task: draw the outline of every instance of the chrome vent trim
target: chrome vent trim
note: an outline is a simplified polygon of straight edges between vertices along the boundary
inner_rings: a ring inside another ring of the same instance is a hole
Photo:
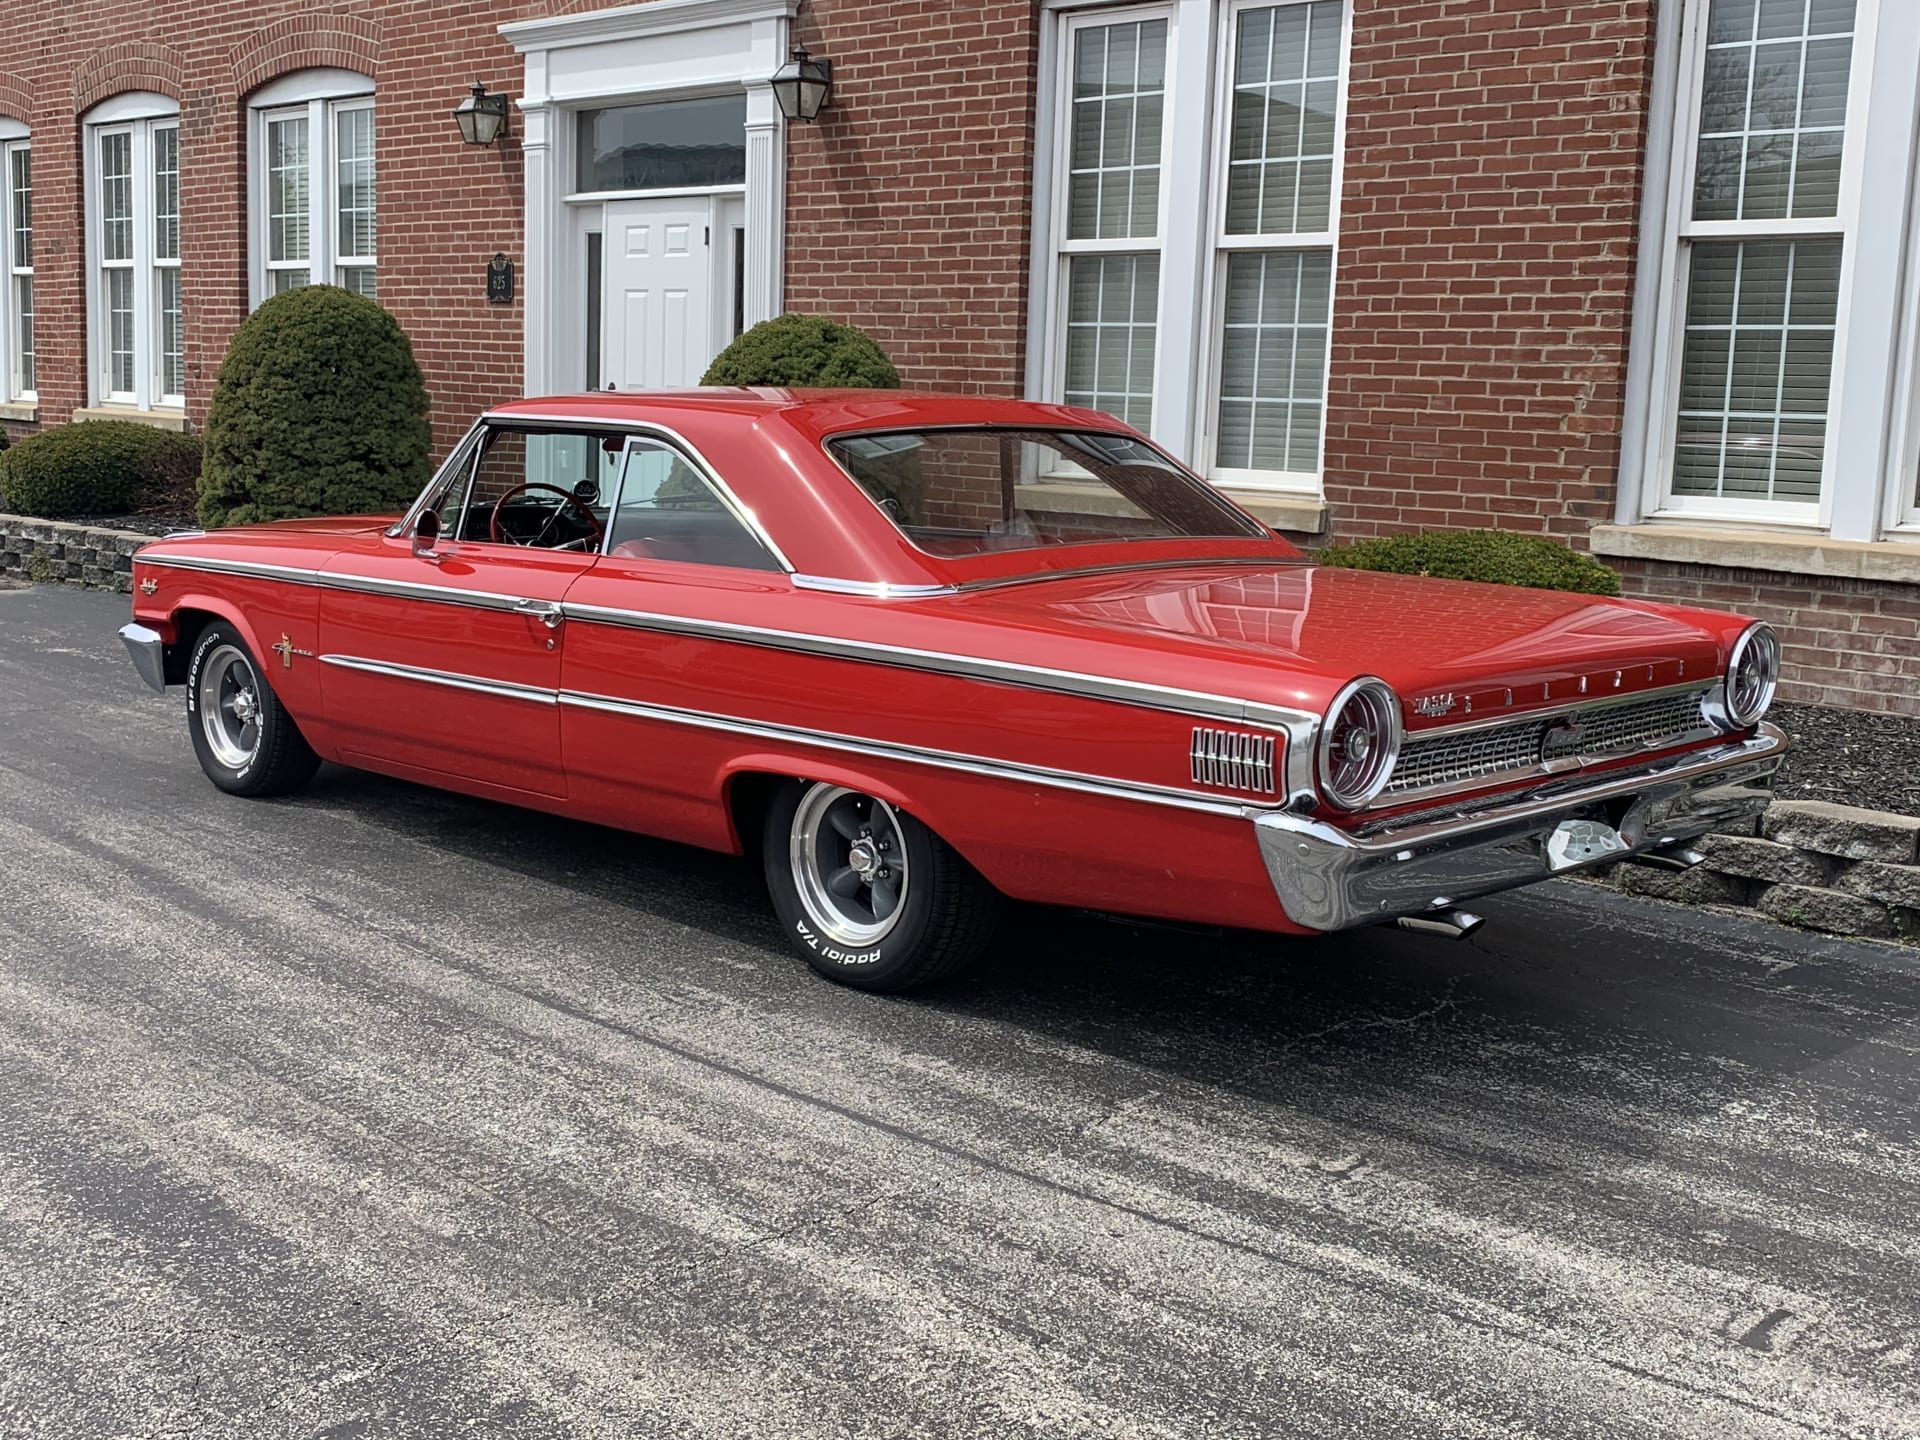
[[[1269,795],[1276,792],[1276,739],[1272,735],[1196,726],[1192,732],[1191,752],[1191,776],[1195,783],[1213,787]]]
[[[1429,735],[1412,734],[1405,739],[1396,771],[1376,804],[1394,804],[1513,780],[1566,772],[1585,765],[1712,738],[1718,733],[1704,707],[1718,682],[1542,713],[1508,723],[1471,726]]]

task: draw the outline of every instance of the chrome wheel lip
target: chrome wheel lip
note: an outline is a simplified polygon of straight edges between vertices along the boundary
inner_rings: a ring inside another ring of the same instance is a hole
[[[257,756],[262,738],[260,684],[251,661],[238,647],[226,642],[214,647],[201,668],[197,696],[198,717],[202,733],[215,760],[229,770],[239,771],[248,767]]]
[[[863,949],[879,944],[897,927],[909,896],[910,876],[898,815],[886,802],[851,789],[822,782],[809,788],[797,807],[789,833],[789,863],[798,896],[807,920],[823,938],[848,948]],[[880,854],[895,898],[887,915],[875,919],[873,882],[867,865],[849,865],[849,855],[859,846],[872,847],[882,839],[890,843]],[[865,807],[865,821],[872,833],[872,840],[846,838],[831,824],[831,816],[837,807],[856,804]],[[856,896],[843,897],[830,888],[833,875],[850,870],[858,884]]]

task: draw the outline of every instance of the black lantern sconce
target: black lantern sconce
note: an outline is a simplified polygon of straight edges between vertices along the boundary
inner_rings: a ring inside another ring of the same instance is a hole
[[[503,95],[488,95],[484,85],[477,82],[473,85],[471,95],[452,112],[466,144],[487,147],[508,134],[508,99]]]
[[[790,61],[776,71],[769,82],[785,118],[813,121],[830,102],[832,87],[832,61],[812,59],[804,46],[793,48]]]

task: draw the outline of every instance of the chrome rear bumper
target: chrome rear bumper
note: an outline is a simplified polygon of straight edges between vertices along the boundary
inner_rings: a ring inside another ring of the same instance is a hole
[[[1406,825],[1357,835],[1306,817],[1273,812],[1254,821],[1263,857],[1286,914],[1295,922],[1324,932],[1449,909],[1460,901],[1568,873],[1551,867],[1546,844],[1562,821],[1593,818],[1618,831],[1630,854],[1658,850],[1760,814],[1771,800],[1771,781],[1788,744],[1782,731],[1764,723],[1753,738],[1683,755],[1619,777],[1601,777],[1582,788],[1469,802],[1443,818],[1415,817]]]
[[[126,647],[140,678],[156,691],[165,693],[164,642],[159,634],[147,627],[134,623],[121,627],[118,633]]]

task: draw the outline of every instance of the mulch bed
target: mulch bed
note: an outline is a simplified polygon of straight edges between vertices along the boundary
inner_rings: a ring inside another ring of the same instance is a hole
[[[1798,704],[1778,704],[1768,717],[1786,731],[1793,743],[1776,783],[1777,793],[1784,799],[1817,800],[1908,815],[1920,815],[1920,716],[1903,716]]]

